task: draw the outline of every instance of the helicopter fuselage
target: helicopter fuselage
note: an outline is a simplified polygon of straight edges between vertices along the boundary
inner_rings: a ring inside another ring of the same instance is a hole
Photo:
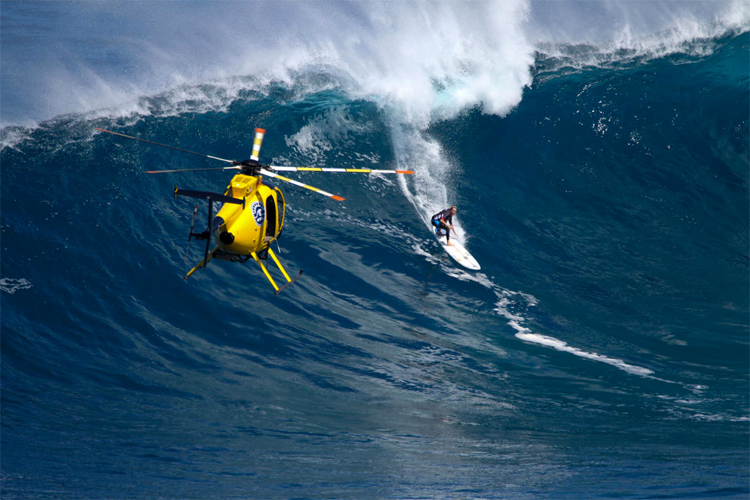
[[[235,199],[244,199],[244,205],[225,203],[217,214],[212,224],[216,243],[220,250],[230,255],[245,256],[264,251],[272,241],[278,238],[283,227],[285,212],[285,204],[283,195],[280,189],[263,183],[261,175],[255,176],[240,173],[233,177],[224,194]]]

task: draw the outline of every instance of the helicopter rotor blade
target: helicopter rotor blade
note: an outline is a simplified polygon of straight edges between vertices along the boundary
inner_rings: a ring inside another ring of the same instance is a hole
[[[140,138],[95,127],[95,130],[115,135],[122,137],[139,141],[175,150],[199,156],[212,159],[230,163],[234,163],[234,161],[213,156],[201,153],[195,152],[180,148],[175,147]],[[154,173],[153,171],[148,173]]]
[[[321,172],[344,173],[366,173],[389,174],[414,174],[414,172],[410,170],[385,170],[356,168],[342,168],[300,167],[280,166],[272,165],[268,167],[276,171],[286,171],[309,172]]]
[[[300,182],[294,180],[269,171],[261,168],[260,172],[264,175],[285,181],[294,185],[311,190],[320,194],[328,197],[337,201],[341,201],[345,200],[345,198],[335,195],[309,185],[304,184]]]
[[[143,172],[149,174],[168,173],[184,172],[195,171],[201,171],[224,170],[239,170],[243,167],[237,166],[232,167],[222,167],[206,168],[184,169],[161,170],[149,171],[145,171]]]

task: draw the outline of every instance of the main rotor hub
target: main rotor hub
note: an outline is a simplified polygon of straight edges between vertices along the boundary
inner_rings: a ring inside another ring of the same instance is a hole
[[[256,176],[260,175],[260,171],[265,166],[256,160],[248,159],[241,162],[233,162],[233,164],[242,167],[241,172],[246,175],[252,176]]]

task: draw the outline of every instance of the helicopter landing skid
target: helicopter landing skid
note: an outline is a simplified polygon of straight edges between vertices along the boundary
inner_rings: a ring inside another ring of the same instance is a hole
[[[270,247],[267,247],[266,252],[267,250],[266,259],[269,254],[272,258],[272,259],[283,275],[287,282],[280,288],[274,280],[263,263],[260,256],[256,253],[252,251],[251,255],[261,268],[261,269],[268,280],[274,288],[276,295],[298,280],[302,276],[303,272],[302,269],[294,279],[291,279],[275,254]]]

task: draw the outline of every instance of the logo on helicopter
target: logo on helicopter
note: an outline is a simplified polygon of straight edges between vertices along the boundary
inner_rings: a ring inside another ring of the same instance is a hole
[[[262,203],[258,202],[259,201],[254,201],[251,205],[251,210],[256,223],[260,227],[262,226],[265,220],[265,208]]]

